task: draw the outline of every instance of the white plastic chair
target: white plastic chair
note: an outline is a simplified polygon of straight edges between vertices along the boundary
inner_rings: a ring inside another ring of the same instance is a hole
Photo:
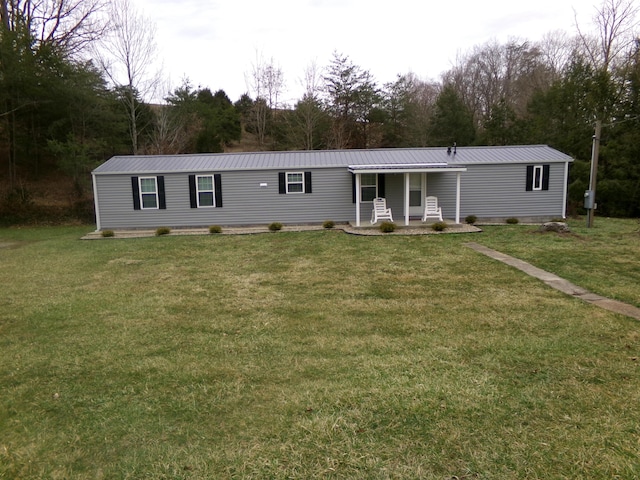
[[[373,199],[373,207],[371,220],[371,224],[375,224],[380,220],[388,220],[393,222],[392,214],[391,209],[386,207],[386,199],[378,197]]]
[[[433,196],[427,196],[425,200],[425,208],[423,217],[422,221],[424,222],[428,219],[438,219],[439,221],[443,221],[442,212],[441,207],[438,206],[438,201],[437,197]]]

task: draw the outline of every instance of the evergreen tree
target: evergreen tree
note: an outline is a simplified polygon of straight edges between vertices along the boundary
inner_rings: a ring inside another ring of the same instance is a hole
[[[429,130],[430,140],[431,144],[435,146],[451,145],[455,143],[460,146],[464,146],[473,144],[475,137],[475,131],[473,118],[472,114],[461,100],[453,86],[447,85],[443,89],[436,101],[433,115]]]
[[[484,121],[481,137],[479,143],[489,145],[514,145],[522,142],[523,133],[522,132],[523,127],[522,123],[518,118],[513,108],[503,99],[496,104],[492,106],[489,118]]]
[[[377,120],[376,115],[381,98],[373,78],[368,71],[363,70],[352,62],[348,57],[334,52],[333,57],[324,80],[326,84],[326,97],[327,111],[332,115],[332,125],[329,135],[328,144],[329,148],[363,148],[369,145],[369,131],[371,122]]]
[[[181,144],[184,153],[195,153],[220,152],[224,151],[224,146],[235,140],[241,140],[241,124],[240,115],[224,91],[218,90],[214,95],[208,87],[194,91],[187,80],[183,85],[177,89],[167,98],[172,114],[183,128],[182,135],[185,137]]]
[[[222,152],[225,145],[234,140],[240,140],[241,132],[240,118],[232,103],[224,91],[219,90],[213,95],[210,90],[205,88],[200,90],[197,94],[197,111],[202,121],[202,127],[198,135],[196,142],[196,148],[197,152]]]

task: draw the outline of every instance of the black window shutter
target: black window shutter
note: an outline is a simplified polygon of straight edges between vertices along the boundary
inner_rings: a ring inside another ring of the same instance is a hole
[[[542,186],[542,190],[549,190],[549,181],[550,165],[546,164],[548,165],[543,165],[543,171]]]
[[[530,165],[528,167],[527,165],[526,176],[526,191],[532,191],[533,189],[533,176],[534,166]]]
[[[133,200],[133,204],[134,210],[140,210],[141,208],[140,199],[140,195],[138,178],[139,177],[135,176],[131,178],[132,190]]]
[[[285,172],[279,172],[279,194],[286,194],[286,183]]]
[[[158,194],[159,205],[159,209],[166,209],[166,198],[165,193],[164,176],[158,176],[157,178]]]
[[[221,174],[214,174],[214,178],[215,198],[215,204],[216,208],[222,208],[223,205],[222,200],[221,178]]]
[[[196,176],[194,175],[190,175],[188,176],[189,182],[190,205],[190,208],[197,208],[197,201],[196,180]]]
[[[378,196],[382,198],[384,198],[386,193],[385,190],[385,174],[378,174],[377,181],[378,179]]]
[[[312,176],[310,171],[306,171],[308,172],[304,172],[304,179],[305,193],[307,194],[311,194],[312,192],[312,179],[311,181]]]
[[[352,203],[356,204],[356,174],[352,173]]]

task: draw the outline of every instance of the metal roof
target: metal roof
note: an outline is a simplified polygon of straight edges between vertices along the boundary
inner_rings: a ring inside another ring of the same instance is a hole
[[[437,166],[441,168],[463,167],[473,164],[548,163],[573,161],[571,157],[546,145],[529,145],[523,146],[477,147],[457,147],[456,152],[447,153],[447,147],[355,150],[325,150],[303,151],[223,153],[212,154],[158,155],[115,156],[93,170],[93,174],[137,174],[237,170],[294,169],[323,168],[337,167],[354,168],[365,166],[373,169],[397,166],[422,168],[426,165]]]

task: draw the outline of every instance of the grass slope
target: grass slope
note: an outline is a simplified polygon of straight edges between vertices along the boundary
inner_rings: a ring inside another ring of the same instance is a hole
[[[0,229],[0,276],[3,280],[0,301],[0,478],[616,478],[640,477],[638,457],[640,402],[638,322],[572,299],[521,273],[465,248],[464,241],[476,241],[570,276],[574,283],[628,300],[639,292],[626,284],[635,281],[639,265],[637,223],[599,220],[601,227],[570,236],[532,234],[530,226],[494,227],[481,234],[413,237],[358,237],[330,231],[242,236],[158,237],[141,239],[78,241],[85,228]]]

